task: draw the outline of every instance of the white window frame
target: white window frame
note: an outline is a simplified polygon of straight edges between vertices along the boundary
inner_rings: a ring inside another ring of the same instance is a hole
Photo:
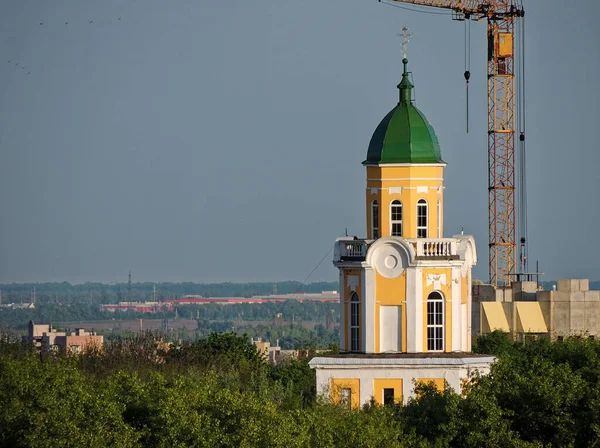
[[[358,295],[355,291],[350,294],[349,302],[350,306],[349,313],[350,317],[349,321],[350,335],[350,352],[356,352],[360,351],[360,300]]]
[[[417,201],[417,211],[416,215],[417,223],[416,221],[417,227],[417,238],[428,238],[428,202],[422,198]],[[423,207],[425,211],[424,216],[425,221],[425,225],[419,225],[421,216],[420,212]]]
[[[395,236],[402,237],[403,235],[403,205],[401,201],[396,199],[390,203],[390,235]],[[394,212],[395,208],[400,208],[400,220],[394,219]],[[394,225],[400,225],[400,232],[398,233],[394,232]]]
[[[372,239],[378,239],[379,237],[379,205],[377,200],[373,200],[371,204],[371,219],[372,235]]]
[[[445,339],[444,335],[445,317],[444,297],[442,293],[438,291],[434,291],[427,297],[427,352],[443,352],[444,350]]]

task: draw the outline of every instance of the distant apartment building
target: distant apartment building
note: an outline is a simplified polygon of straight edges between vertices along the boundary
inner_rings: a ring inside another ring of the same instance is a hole
[[[94,348],[99,349],[103,348],[103,335],[98,335],[93,331],[87,331],[81,328],[77,328],[72,331],[58,331],[48,324],[35,324],[30,320],[28,327],[28,335],[23,337],[23,342],[34,348],[48,350],[63,350],[71,354],[81,353]]]
[[[251,338],[251,343],[254,344],[258,351],[266,357],[271,364],[276,364],[278,360],[281,349],[279,345],[279,341],[278,339],[275,346],[271,346],[271,343],[268,341],[264,341],[259,337],[257,338]]]

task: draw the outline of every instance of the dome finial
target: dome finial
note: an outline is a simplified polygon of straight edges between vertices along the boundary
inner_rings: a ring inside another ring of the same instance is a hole
[[[411,92],[414,87],[409,78],[409,73],[407,69],[408,59],[404,58],[402,62],[404,67],[402,78],[401,82],[397,86],[400,91],[399,103],[403,105],[407,105],[411,104],[412,98]]]
[[[411,92],[413,85],[409,79],[407,67],[408,62],[407,55],[407,45],[410,41],[410,37],[415,35],[412,33],[408,33],[409,29],[405,24],[401,29],[403,34],[398,34],[399,37],[403,37],[402,45],[403,55],[403,70],[402,79],[398,87],[400,91],[400,96],[399,100],[400,104],[411,104]]]

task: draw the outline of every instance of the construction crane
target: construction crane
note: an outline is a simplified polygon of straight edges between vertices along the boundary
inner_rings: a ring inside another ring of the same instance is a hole
[[[464,75],[467,89],[467,133],[468,131],[468,87],[470,78],[468,49],[471,28],[466,26],[472,20],[487,20],[488,49],[487,54],[488,116],[488,210],[489,236],[489,283],[495,286],[508,286],[514,278],[516,266],[516,237],[515,190],[517,186],[515,180],[515,122],[517,118],[515,99],[515,21],[524,16],[524,10],[520,0],[388,0],[392,2],[447,9],[451,10],[453,19],[465,22],[466,51]],[[519,114],[519,137],[521,170],[520,174],[519,223],[521,235],[519,260],[521,273],[527,272],[526,227],[526,206],[524,164],[524,147],[525,141],[524,114],[521,108]],[[524,106],[524,94],[519,97],[519,106]],[[517,89],[525,88],[520,80]]]

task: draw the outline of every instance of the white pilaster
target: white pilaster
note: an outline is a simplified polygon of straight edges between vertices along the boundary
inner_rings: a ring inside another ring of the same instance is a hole
[[[422,311],[423,302],[422,293],[422,270],[418,268],[410,268],[406,269],[406,313],[407,319],[406,326],[407,352],[414,353],[422,351],[422,318],[423,320]]]
[[[471,349],[472,336],[471,329],[472,323],[471,319],[472,313],[472,281],[471,276],[472,272],[471,270],[472,266],[469,266],[467,274],[467,286],[468,296],[467,307],[466,340],[466,351],[470,353]]]
[[[339,271],[339,283],[340,305],[340,322],[339,331],[340,351],[346,351],[346,344],[345,335],[346,321],[348,316],[344,312],[344,305],[347,300],[345,293],[344,274],[344,270],[340,268]]]
[[[365,267],[362,271],[362,297],[364,297],[363,304],[363,312],[364,320],[362,328],[362,339],[365,343],[363,348],[366,353],[375,353],[375,312],[376,282],[374,269],[370,267]]]

